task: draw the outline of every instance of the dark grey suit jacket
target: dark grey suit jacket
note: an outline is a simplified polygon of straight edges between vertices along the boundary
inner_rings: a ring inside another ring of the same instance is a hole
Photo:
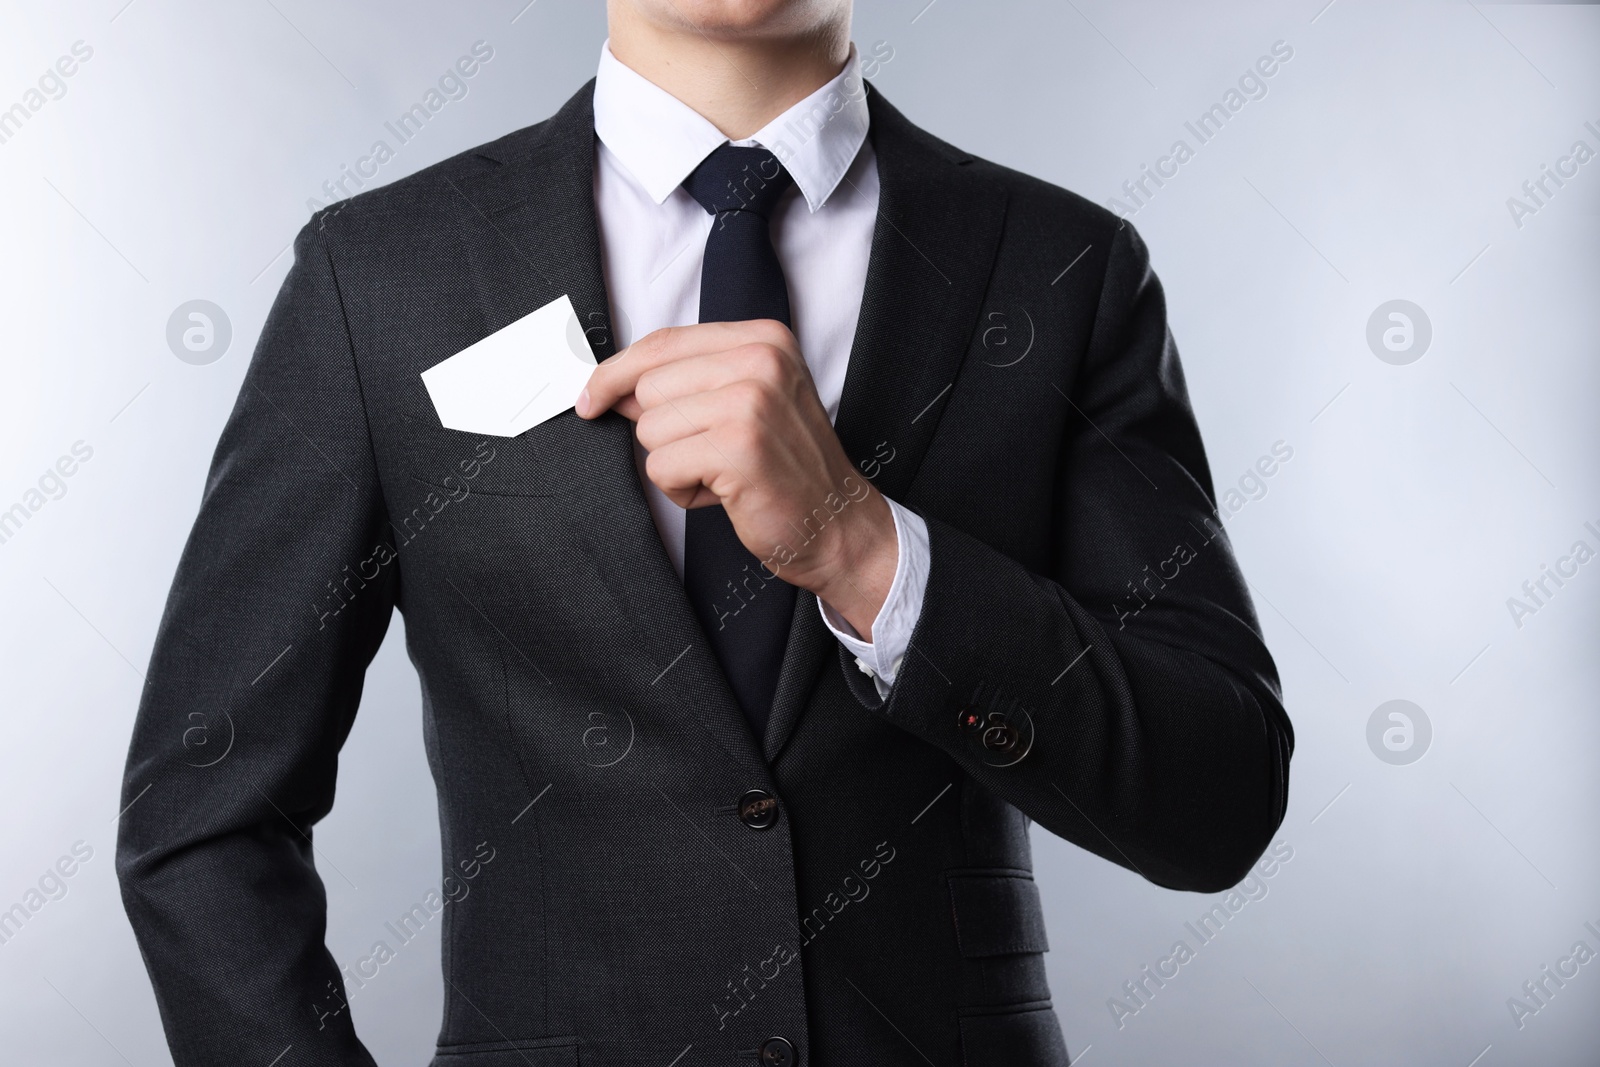
[[[813,596],[801,592],[769,732],[758,744],[733,700],[655,530],[634,466],[630,423],[612,414],[588,424],[569,412],[509,440],[442,429],[418,373],[558,296],[570,293],[599,356],[612,352],[593,201],[591,86],[550,120],[318,213],[303,231],[217,453],[160,629],[128,761],[117,869],[178,1064],[369,1064],[343,999],[379,962],[333,960],[324,946],[325,901],[310,838],[334,800],[337,755],[358,706],[365,670],[398,607],[422,688],[426,747],[439,794],[445,887],[416,922],[442,914],[445,1008],[436,1065],[748,1065],[773,1035],[793,1042],[802,1065],[1061,1065],[1068,1061],[1042,966],[1046,941],[1027,837],[1029,821],[1166,887],[1218,891],[1244,876],[1282,820],[1292,739],[1273,667],[1213,503],[1212,484],[1146,249],[1132,228],[1073,194],[963,153],[916,128],[873,91],[870,128],[881,174],[881,210],[836,433],[865,476],[928,521],[932,574],[909,652],[886,702],[821,624]],[[777,798],[773,805],[740,805],[752,788]]]

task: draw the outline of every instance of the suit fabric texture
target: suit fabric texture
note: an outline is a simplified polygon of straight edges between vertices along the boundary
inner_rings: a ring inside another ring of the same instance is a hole
[[[422,687],[425,748],[438,790],[445,875],[479,858],[470,894],[441,908],[445,1007],[435,1067],[751,1065],[781,1036],[800,1065],[1066,1065],[1068,1056],[1044,974],[1047,940],[1028,842],[1030,821],[1161,886],[1216,892],[1245,875],[1282,820],[1293,736],[1244,583],[1216,515],[1210,476],[1147,251],[1133,228],[1074,194],[959,151],[922,131],[869,89],[882,201],[836,432],[864,478],[926,519],[931,563],[923,612],[887,700],[824,628],[812,593],[800,591],[769,725],[758,741],[741,713],[657,534],[635,471],[631,424],[613,413],[589,423],[568,412],[509,439],[443,429],[418,374],[562,294],[569,294],[600,358],[614,351],[595,228],[591,82],[549,120],[318,213],[303,230],[217,451],[159,631],[128,757],[117,864],[176,1064],[372,1064],[342,1003],[357,972],[329,955],[313,827],[333,805],[337,756],[358,707],[365,671],[398,608]],[[796,538],[816,537],[858,495],[845,485],[796,524]],[[218,736],[233,738],[224,759],[196,746],[195,726]]]

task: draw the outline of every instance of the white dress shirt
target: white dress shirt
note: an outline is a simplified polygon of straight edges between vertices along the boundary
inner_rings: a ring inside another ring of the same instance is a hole
[[[728,140],[704,117],[615,58],[606,43],[602,48],[593,99],[598,146],[595,191],[604,272],[619,347],[662,327],[698,323],[702,259],[714,218],[680,186],[710,153]],[[876,158],[867,137],[869,114],[855,47],[840,74],[739,145],[761,145],[774,153],[795,180],[771,216],[771,236],[787,280],[793,329],[829,419],[836,420],[864,289],[879,196]],[[892,684],[922,606],[928,572],[928,535],[923,519],[890,500],[899,554],[891,587],[866,639],[819,599],[823,621],[885,695]],[[685,513],[644,476],[643,450],[636,444],[639,472],[658,531],[680,578],[683,572]]]

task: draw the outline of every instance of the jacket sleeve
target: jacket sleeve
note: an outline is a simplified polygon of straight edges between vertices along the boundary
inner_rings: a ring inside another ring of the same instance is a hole
[[[317,868],[337,866],[313,848],[312,829],[333,804],[337,756],[354,719],[367,666],[382,641],[395,603],[396,564],[374,548],[390,539],[350,341],[320,216],[298,234],[293,267],[274,305],[213,459],[198,516],[180,562],[160,625],[133,733],[124,782],[116,862],[123,899],[151,977],[173,1057],[179,1067],[273,1062],[292,1045],[292,1063],[373,1064],[355,1035],[338,968],[323,944],[327,903]]]
[[[1138,234],[1125,224],[1113,239],[1090,345],[1074,382],[1060,386],[1066,432],[1055,470],[1053,572],[1037,574],[975,537],[927,515],[931,558],[925,602],[887,700],[842,656],[846,681],[861,703],[950,754],[968,775],[1050,831],[1166,887],[1213,892],[1236,884],[1264,849],[1283,818],[1293,734],[1280,700],[1277,675],[1214,503],[1210,475],[1166,319],[1164,298]]]

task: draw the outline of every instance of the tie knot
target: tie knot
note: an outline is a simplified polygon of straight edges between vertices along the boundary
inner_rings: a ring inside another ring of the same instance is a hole
[[[793,179],[770,150],[758,147],[740,147],[725,143],[710,154],[683,182],[684,189],[712,215],[738,211],[753,213],[766,220],[780,197],[793,183]]]

